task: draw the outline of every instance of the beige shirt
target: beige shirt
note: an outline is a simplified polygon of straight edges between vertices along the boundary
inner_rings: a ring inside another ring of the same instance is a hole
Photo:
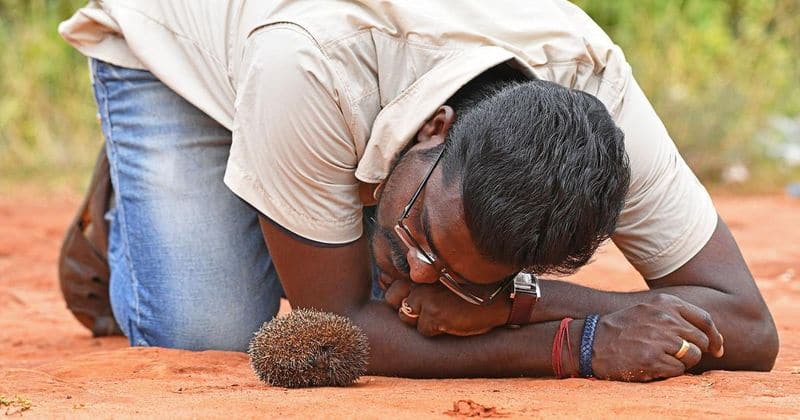
[[[705,245],[716,226],[716,213],[708,194],[679,155],[666,130],[635,81],[622,52],[594,22],[577,7],[563,0],[490,2],[479,0],[444,1],[242,0],[105,0],[92,2],[58,27],[63,37],[86,55],[123,66],[147,69],[181,95],[234,133],[225,181],[232,191],[281,225],[303,237],[327,243],[346,243],[362,235],[361,206],[358,193],[359,182],[376,183],[385,180],[392,160],[431,114],[465,83],[496,64],[507,63],[528,76],[548,80],[598,96],[624,133],[632,174],[630,191],[613,240],[645,278],[659,278],[679,268]]]

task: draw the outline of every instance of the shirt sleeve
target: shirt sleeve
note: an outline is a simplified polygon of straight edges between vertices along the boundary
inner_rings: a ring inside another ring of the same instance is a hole
[[[358,158],[349,128],[341,111],[335,74],[312,38],[299,28],[287,24],[263,28],[251,35],[246,46],[237,87],[231,151],[225,174],[225,183],[234,193],[285,229],[310,240],[334,244],[350,242],[360,237],[362,230],[362,215],[355,172]]]
[[[631,78],[617,121],[625,136],[625,143],[630,162],[631,174],[631,184],[624,208],[620,216],[617,229],[612,239],[632,265],[647,279],[660,278],[678,269],[698,253],[708,241],[716,228],[717,214],[709,194],[683,160],[664,126],[638,84]]]

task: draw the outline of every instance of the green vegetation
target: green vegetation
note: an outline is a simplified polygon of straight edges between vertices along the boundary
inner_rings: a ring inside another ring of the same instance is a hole
[[[800,166],[790,167],[771,151],[777,142],[786,141],[786,135],[776,131],[770,121],[777,115],[800,119],[800,0],[577,0],[579,4],[598,22],[625,51],[637,78],[689,163],[703,180],[712,184],[721,182],[723,172],[732,165],[741,164],[750,169],[750,185],[766,190],[781,185],[788,180],[800,180]],[[0,0],[0,183],[24,180],[78,186],[84,184],[102,137],[98,127],[85,59],[59,38],[56,25],[86,1],[80,0]]]
[[[102,138],[97,121],[86,60],[62,40],[56,31],[58,23],[84,4],[84,0],[0,0],[0,98],[0,184],[32,180],[36,183],[42,183],[77,187],[85,184]]]
[[[623,49],[634,70],[634,74],[689,164],[706,183],[719,183],[726,168],[739,163],[749,169],[751,187],[771,188],[791,179],[800,180],[800,167],[791,168],[770,153],[780,142],[788,140],[772,130],[771,119],[777,116],[790,116],[800,121],[800,1],[796,0],[578,0],[578,4],[594,18]]]

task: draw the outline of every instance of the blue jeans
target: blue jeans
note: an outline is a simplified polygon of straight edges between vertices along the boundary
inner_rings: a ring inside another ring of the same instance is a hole
[[[257,212],[227,189],[223,177],[231,143],[231,133],[210,117],[183,99],[147,71],[124,68],[91,59],[93,86],[106,143],[115,197],[114,206],[106,216],[110,224],[108,260],[111,270],[110,295],[113,314],[133,346],[155,346],[199,350],[211,349],[245,351],[253,332],[277,313],[283,291],[259,227]],[[377,268],[373,265],[373,298],[383,298],[377,280]],[[365,209],[365,220],[369,219],[370,209]]]
[[[149,72],[119,67],[92,59],[91,66],[94,91],[106,142],[115,196],[114,208],[106,215],[110,223],[109,243],[110,295],[113,314],[133,346],[158,346],[191,349],[245,350],[253,332],[277,313],[283,291],[260,231],[257,212],[229,191],[222,181],[231,142],[231,132],[169,89]]]

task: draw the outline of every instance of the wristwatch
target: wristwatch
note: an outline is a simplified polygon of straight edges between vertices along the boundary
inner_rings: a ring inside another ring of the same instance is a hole
[[[508,326],[516,326],[516,327],[530,323],[532,313],[535,305],[541,297],[541,292],[538,278],[531,274],[521,272],[514,277],[513,286],[513,290],[510,295],[512,302],[512,308],[507,323]]]

